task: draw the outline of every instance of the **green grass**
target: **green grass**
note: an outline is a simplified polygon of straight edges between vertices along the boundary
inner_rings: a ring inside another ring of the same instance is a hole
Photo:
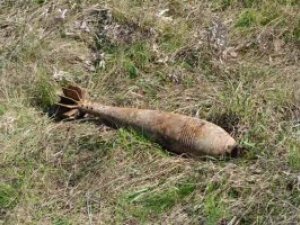
[[[212,225],[217,224],[223,219],[227,217],[230,218],[230,216],[227,210],[226,206],[224,206],[221,199],[213,195],[207,197],[204,203],[204,212],[206,216],[206,222],[208,225]]]
[[[277,5],[272,6],[272,5],[262,10],[252,9],[246,9],[242,12],[241,13],[238,20],[236,24],[237,27],[241,27],[246,28],[258,26],[265,26],[279,18],[281,20],[285,18],[280,18],[280,13],[277,9]]]
[[[222,220],[226,220],[232,217],[231,213],[228,207],[225,202],[224,202],[221,194],[222,194],[221,190],[224,189],[220,186],[222,185],[226,185],[226,182],[220,182],[222,183],[209,182],[205,188],[205,193],[203,203],[203,211],[204,217],[206,222],[204,223],[211,225],[220,223]]]
[[[296,3],[296,1],[267,1],[260,3],[255,2],[245,4],[244,8],[240,10],[239,15],[235,23],[235,26],[239,31],[236,33],[251,36],[255,30],[263,33],[272,28],[275,36],[281,38],[287,42],[292,42],[296,44],[299,42],[299,36],[298,32],[299,28],[299,14],[295,10],[299,7],[299,3]],[[280,30],[283,32],[276,32]]]
[[[158,144],[152,143],[150,137],[149,138],[147,134],[142,134],[130,129],[121,129],[123,128],[119,129],[117,138],[116,138],[114,143],[115,147],[120,146],[130,154],[141,154],[141,150],[142,152],[143,150],[144,154],[150,153],[147,150],[147,148],[151,147],[153,152],[163,157],[164,156],[168,156],[167,152],[161,149],[161,148]]]
[[[161,189],[157,188],[146,188],[129,193],[122,197],[120,201],[121,206],[120,207],[127,210],[122,212],[125,214],[129,213],[138,218],[142,221],[148,217],[152,215],[159,215],[169,210],[194,192],[196,188],[196,183],[187,181],[185,182],[181,182],[173,186]]]
[[[192,1],[166,0],[159,3],[152,1],[71,1],[29,1],[6,2],[1,5],[0,56],[0,224],[51,224],[55,225],[98,224],[236,224],[300,224],[298,178],[300,169],[298,101],[293,95],[299,75],[299,3],[295,0],[262,1],[252,0],[239,1],[235,0]],[[96,121],[84,119],[77,121],[57,121],[47,116],[52,104],[57,100],[56,93],[67,82],[74,82],[87,89],[92,99],[104,104],[131,107],[159,109],[207,119],[229,131],[239,143],[246,154],[237,158],[221,159],[206,157],[195,159],[181,157],[168,152],[144,134],[124,128],[116,129],[109,128]],[[222,52],[208,36],[217,17],[226,26],[229,52]],[[59,9],[68,9],[65,19],[59,19]],[[91,30],[85,31],[83,21]],[[161,15],[163,9],[170,9]]]
[[[130,48],[125,50],[125,55],[136,64],[137,67],[142,69],[150,63],[151,57],[150,49],[147,43],[139,43],[132,45]]]
[[[66,219],[60,218],[55,219],[53,221],[53,225],[70,225],[73,223],[71,223]]]
[[[1,105],[0,106],[0,116],[2,116],[5,112],[5,107]]]
[[[159,40],[160,46],[163,50],[169,53],[175,52],[175,51],[179,49],[185,45],[188,37],[189,29],[188,24],[181,22],[175,27],[171,24],[169,24],[163,27],[161,33],[162,31],[162,34]]]
[[[296,171],[300,170],[300,156],[299,143],[297,144],[292,144],[290,147],[290,149],[288,157],[289,163],[292,169],[296,170]]]
[[[37,79],[35,87],[33,91],[33,95],[35,100],[35,104],[45,110],[49,109],[57,100],[57,97],[54,91],[55,90],[54,87],[45,75],[44,72],[40,72],[43,74],[38,74],[38,79]]]
[[[10,209],[14,207],[17,203],[17,194],[18,196],[17,190],[10,185],[3,183],[1,184],[0,185],[0,208],[3,209]]]

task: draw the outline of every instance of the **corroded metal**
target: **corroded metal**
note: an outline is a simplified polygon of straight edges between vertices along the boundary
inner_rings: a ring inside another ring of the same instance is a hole
[[[223,155],[227,153],[231,153],[237,146],[236,142],[225,130],[218,126],[205,120],[173,113],[164,112],[157,110],[126,108],[107,106],[92,102],[87,99],[87,93],[82,89],[70,85],[68,88],[64,88],[63,91],[64,95],[61,96],[61,101],[57,104],[62,107],[63,113],[66,117],[76,117],[81,114],[84,113],[99,117],[110,124],[119,127],[130,127],[146,135],[151,139],[160,144],[168,150],[175,153],[193,155],[201,155],[205,154],[210,155]]]

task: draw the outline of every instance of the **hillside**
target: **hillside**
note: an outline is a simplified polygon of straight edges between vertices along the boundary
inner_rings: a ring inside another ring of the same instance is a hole
[[[152,1],[148,0],[57,0],[25,0],[21,1],[0,1],[0,224],[7,225],[47,224],[51,225],[108,224],[186,224],[221,225],[300,224],[300,4],[298,0],[205,0],[201,1],[173,0]],[[203,157],[195,159],[172,154],[138,133],[124,129],[114,129],[90,120],[58,121],[51,117],[58,90],[67,83],[75,83],[87,89],[92,99],[108,105],[158,109],[206,119],[220,125],[238,140],[244,154],[235,158],[223,158]]]

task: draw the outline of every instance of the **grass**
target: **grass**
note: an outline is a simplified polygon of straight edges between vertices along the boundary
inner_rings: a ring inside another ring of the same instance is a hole
[[[299,76],[299,4],[297,0],[264,1],[248,0],[244,1],[224,0],[184,2],[175,0],[156,1],[27,1],[12,4],[9,0],[1,3],[0,40],[0,224],[46,224],[59,225],[92,224],[207,224],[211,225],[230,224],[300,224],[299,175],[300,168],[299,107],[296,82]],[[56,121],[50,117],[52,104],[57,100],[56,93],[64,83],[75,82],[89,90],[91,98],[104,104],[165,110],[207,119],[223,127],[237,139],[246,153],[241,157],[229,159],[202,158],[198,159],[185,158],[167,152],[142,134],[126,129],[113,129],[91,121]],[[219,46],[221,38],[226,38],[225,46]],[[225,31],[218,31],[219,27],[226,27]],[[67,9],[64,19],[61,12]],[[216,25],[220,19],[222,26]]]
[[[208,196],[204,204],[204,212],[207,218],[206,220],[206,224],[211,225],[218,224],[222,219],[229,218],[230,216],[228,212],[226,211],[226,207],[222,204],[222,200],[217,197],[216,197],[213,195],[209,196]]]
[[[17,193],[15,189],[11,186],[6,184],[1,184],[0,189],[0,203],[1,209],[13,208],[17,201]]]
[[[1,105],[0,106],[0,115],[2,116],[5,112],[5,107]]]
[[[71,223],[66,219],[59,218],[54,220],[53,219],[53,224],[56,225],[71,225]]]
[[[122,197],[120,201],[121,207],[128,210],[121,212],[126,216],[131,215],[136,218],[137,218],[141,221],[146,221],[147,217],[152,216],[159,215],[169,210],[173,207],[191,194],[196,189],[196,184],[192,182],[186,181],[174,185],[167,188],[160,188],[156,187],[144,188],[135,192],[127,194],[123,197]]]
[[[297,171],[300,169],[300,156],[299,145],[297,144],[292,144],[290,147],[289,155],[288,160],[289,158],[289,164],[291,167],[293,169]]]

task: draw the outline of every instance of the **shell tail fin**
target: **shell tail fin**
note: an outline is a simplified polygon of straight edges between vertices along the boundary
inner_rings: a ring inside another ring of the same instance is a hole
[[[58,107],[58,116],[65,118],[69,118],[73,119],[78,118],[84,116],[84,115],[80,110],[81,101],[82,103],[87,97],[87,92],[83,89],[77,86],[71,85],[62,88],[62,95],[59,95],[60,99],[60,101],[56,104]]]

